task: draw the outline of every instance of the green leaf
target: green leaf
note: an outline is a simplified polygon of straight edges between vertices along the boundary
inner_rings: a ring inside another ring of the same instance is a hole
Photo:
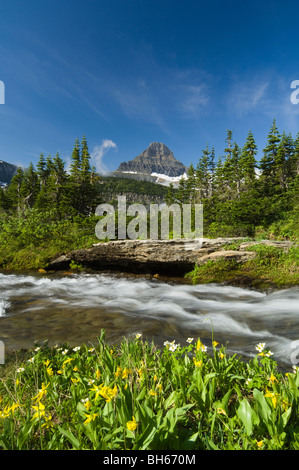
[[[228,402],[230,398],[232,393],[233,393],[233,389],[230,389],[224,396],[222,400],[222,406],[225,410],[227,408]]]
[[[246,433],[248,436],[251,435],[253,430],[252,419],[253,410],[251,409],[250,405],[246,399],[244,398],[239,407],[237,410],[237,414],[240,419],[242,422],[245,428]]]
[[[219,447],[216,446],[211,439],[207,439],[207,441],[208,449],[213,450],[220,450]]]
[[[12,450],[11,443],[4,437],[2,437],[0,441],[0,449],[3,448],[1,449],[8,450]]]
[[[259,415],[265,423],[270,434],[273,435],[277,433],[277,429],[275,424],[272,419],[272,416],[271,409],[262,393],[259,390],[255,389],[253,391],[253,395],[258,404],[259,414]]]
[[[18,450],[21,450],[25,441],[28,437],[28,436],[31,431],[33,426],[36,424],[35,421],[28,421],[23,427],[19,433],[17,439],[17,446]]]
[[[80,448],[80,443],[78,439],[74,436],[70,430],[66,430],[64,429],[60,426],[58,426],[59,431],[67,438],[76,450],[79,450]]]
[[[182,449],[185,450],[190,450],[194,449],[196,441],[197,441],[199,434],[199,432],[196,432],[185,440],[182,445]]]

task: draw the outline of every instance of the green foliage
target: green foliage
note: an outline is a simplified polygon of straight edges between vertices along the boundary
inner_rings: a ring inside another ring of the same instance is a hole
[[[222,237],[255,236],[257,227],[263,227],[264,233],[268,235],[270,226],[278,237],[285,238],[298,239],[299,235],[298,209],[299,181],[298,177],[299,165],[299,134],[296,140],[283,132],[280,136],[275,119],[268,134],[268,139],[260,163],[255,159],[258,151],[252,132],[250,130],[243,147],[233,141],[233,132],[228,129],[224,155],[219,157],[216,166],[214,150],[210,151],[208,145],[199,159],[195,173],[192,164],[189,169],[187,181],[181,181],[177,195],[169,194],[166,201],[183,203],[190,202],[203,204],[204,212],[204,237]]]
[[[33,269],[44,268],[49,261],[54,257],[58,256],[72,249],[77,249],[87,247],[98,241],[95,235],[95,228],[98,218],[94,216],[86,217],[79,215],[66,217],[62,219],[54,210],[42,212],[37,209],[32,209],[28,208],[22,213],[18,213],[14,215],[3,214],[0,220],[0,264],[1,268],[12,269]]]
[[[299,282],[299,247],[295,245],[286,250],[284,249],[256,242],[246,248],[247,251],[252,251],[256,253],[256,257],[240,264],[234,260],[228,260],[224,257],[215,261],[209,261],[204,264],[196,265],[192,271],[185,276],[194,282],[192,283],[229,282],[238,284],[245,282],[246,287],[253,286],[251,287],[262,288],[271,286],[284,287],[296,286]],[[244,239],[232,244],[225,245],[224,250],[237,250],[240,244],[249,240]]]

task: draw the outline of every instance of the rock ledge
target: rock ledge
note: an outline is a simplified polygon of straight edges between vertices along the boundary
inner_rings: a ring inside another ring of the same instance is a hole
[[[201,241],[197,239],[153,240],[121,240],[96,243],[91,248],[75,250],[50,262],[47,268],[49,270],[61,270],[68,269],[71,261],[84,267],[96,270],[110,270],[144,274],[158,274],[170,276],[183,276],[194,268],[195,264],[200,264],[222,258],[242,263],[254,258],[257,253],[247,250],[256,241],[241,243],[241,238],[217,238],[215,239],[205,239]],[[266,240],[260,243],[287,249],[291,246],[291,242],[270,241]],[[236,242],[241,244],[237,250],[224,250],[225,245]]]

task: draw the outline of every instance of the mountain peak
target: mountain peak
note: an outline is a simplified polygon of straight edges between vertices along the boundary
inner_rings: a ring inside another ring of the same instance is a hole
[[[130,161],[121,163],[117,171],[124,172],[135,172],[150,175],[153,173],[162,174],[170,176],[180,176],[186,172],[186,167],[174,157],[173,153],[165,144],[158,142],[152,142],[142,153]]]

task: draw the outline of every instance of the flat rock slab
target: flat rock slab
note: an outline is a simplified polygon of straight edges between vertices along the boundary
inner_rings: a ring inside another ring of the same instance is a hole
[[[246,250],[251,244],[240,244],[239,250],[225,250],[224,246],[231,243],[239,242],[244,239],[238,238],[219,238],[215,239],[205,239],[201,240],[195,239],[155,240],[120,240],[96,243],[90,248],[75,250],[50,262],[47,268],[49,270],[58,270],[69,269],[71,261],[84,267],[99,270],[113,270],[126,272],[167,275],[170,276],[182,276],[191,271],[195,265],[222,258],[230,260],[235,260],[241,263],[254,258],[257,253]],[[271,241],[271,245],[275,245],[275,241]],[[277,246],[281,246],[281,242],[277,242]]]

